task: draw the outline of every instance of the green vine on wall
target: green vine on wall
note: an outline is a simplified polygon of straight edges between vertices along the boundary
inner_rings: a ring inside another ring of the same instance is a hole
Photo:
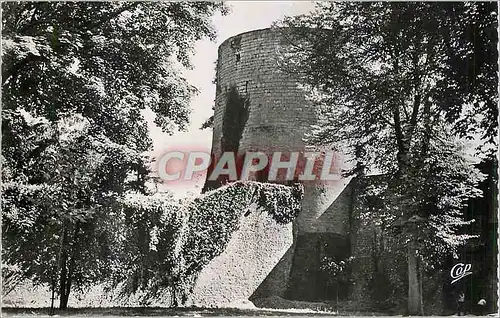
[[[245,126],[249,116],[249,111],[250,101],[248,97],[244,97],[239,94],[237,87],[233,84],[226,93],[226,105],[222,125],[221,153],[228,152],[233,152],[236,156],[238,153],[239,145]],[[226,183],[228,176],[222,176],[222,178],[213,181],[207,180],[203,189],[203,192],[215,189]],[[211,166],[208,171],[209,176],[214,167]]]
[[[222,152],[227,152],[229,151],[237,153],[242,135],[249,116],[249,107],[250,101],[248,97],[242,97],[239,93],[237,88],[233,85],[229,89],[226,96],[226,106],[222,126],[222,133],[221,148]]]
[[[247,181],[239,181],[195,197],[177,201],[169,194],[161,193],[150,196],[139,193],[128,193],[116,206],[117,221],[127,225],[115,235],[120,248],[115,251],[116,257],[122,260],[119,267],[114,269],[113,280],[108,288],[118,290],[117,301],[132,301],[136,298],[141,305],[147,305],[162,299],[169,299],[173,307],[184,305],[193,291],[198,276],[204,267],[225,250],[233,234],[239,228],[242,218],[250,212],[265,211],[278,224],[287,224],[294,220],[300,211],[304,190],[302,185],[298,184],[288,186]]]

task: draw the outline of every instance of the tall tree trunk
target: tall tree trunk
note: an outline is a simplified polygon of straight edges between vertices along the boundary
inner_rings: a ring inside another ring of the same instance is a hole
[[[67,243],[68,239],[67,238],[68,234],[67,232],[67,228],[65,227],[62,234],[60,254],[60,259],[59,266],[60,270],[59,277],[59,294],[60,298],[59,309],[63,309],[63,310],[67,308],[67,300],[65,296],[66,292],[67,276],[67,258],[68,260]]]
[[[60,302],[59,309],[67,309],[68,305],[69,297],[73,278],[74,268],[76,264],[76,259],[79,247],[78,240],[79,225],[76,224],[72,241],[73,241],[72,248],[72,253],[68,263],[68,250],[64,248],[64,252],[61,259],[63,261],[61,269],[60,278],[59,295],[60,293]],[[65,230],[66,239],[64,240],[66,245],[68,244],[67,233]]]
[[[51,306],[49,310],[49,315],[54,315],[54,304],[55,294],[56,282],[56,278],[53,277],[51,285]]]
[[[408,315],[418,315],[422,313],[422,309],[421,307],[422,303],[420,289],[420,285],[418,271],[418,258],[416,254],[417,245],[415,236],[411,234],[410,242],[409,240],[407,253],[408,261]]]
[[[402,195],[407,194],[405,189],[407,182],[408,174],[408,170],[410,163],[410,147],[415,128],[417,123],[421,101],[421,97],[418,93],[414,98],[413,108],[411,114],[408,127],[404,126],[401,120],[399,106],[395,104],[393,112],[393,117],[397,148],[398,176],[399,185],[402,186],[403,191]],[[418,268],[417,245],[417,232],[410,231],[410,240],[407,247],[408,277],[408,306],[407,310],[409,315],[418,315],[422,313],[422,299],[420,291],[420,280]],[[402,220],[406,221],[413,215],[403,212],[401,215]],[[415,83],[415,88],[418,89],[419,83]],[[396,59],[395,64],[396,68],[399,66]],[[402,211],[408,211],[403,208]]]
[[[419,257],[418,262],[419,277],[419,281],[420,303],[420,309],[421,311],[420,313],[423,317],[424,315],[423,296],[423,282],[422,267],[422,263]]]
[[[73,246],[73,252],[69,263],[68,274],[66,280],[65,292],[64,297],[64,310],[65,308],[66,310],[69,299],[71,288],[73,276],[74,268],[76,264],[75,263],[76,251],[77,247]]]
[[[67,289],[68,282],[67,271],[67,253],[64,253],[63,259],[64,261],[63,266],[61,270],[59,288],[59,293],[60,297],[59,308],[63,310],[67,309],[68,300]]]

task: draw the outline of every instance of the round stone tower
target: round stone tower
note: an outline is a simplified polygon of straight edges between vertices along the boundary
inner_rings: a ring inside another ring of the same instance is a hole
[[[280,50],[286,45],[278,30],[271,29],[262,29],[239,34],[228,39],[219,46],[216,74],[216,91],[212,149],[212,155],[217,158],[225,151],[236,151],[240,154],[250,151],[258,151],[271,154],[276,151],[288,153],[293,151],[306,152],[305,135],[317,121],[318,116],[313,106],[306,100],[305,93],[299,86],[295,78],[279,69]],[[294,299],[313,299],[324,296],[317,294],[318,287],[316,281],[323,279],[316,274],[318,269],[322,251],[326,248],[339,248],[339,257],[344,257],[344,251],[347,247],[346,236],[348,229],[350,196],[348,180],[340,178],[340,166],[337,162],[331,171],[337,170],[340,179],[334,181],[320,182],[308,182],[304,184],[305,190],[301,213],[294,224],[294,247],[293,264],[290,268],[288,285],[291,291],[288,295],[279,295]],[[229,146],[228,140],[236,137],[237,148]],[[240,107],[237,109],[229,109],[229,107]],[[224,122],[231,121],[231,125]]]
[[[237,35],[226,40],[219,46],[216,79],[217,87],[215,105],[213,140],[213,153],[220,152],[222,135],[223,119],[226,108],[226,94],[232,87],[236,87],[240,96],[249,100],[249,115],[240,142],[239,151],[253,150],[266,151],[278,148],[285,150],[304,150],[304,144],[302,140],[304,134],[316,118],[313,109],[306,103],[303,91],[297,88],[296,81],[288,75],[281,72],[278,67],[278,53],[282,44],[279,34],[271,29],[262,29]]]

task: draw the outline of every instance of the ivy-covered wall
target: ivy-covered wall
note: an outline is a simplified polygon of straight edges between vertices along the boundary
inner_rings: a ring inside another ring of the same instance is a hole
[[[195,306],[210,306],[224,305],[241,300],[249,299],[254,292],[272,271],[274,266],[282,258],[293,243],[292,224],[278,224],[268,213],[258,213],[253,206],[252,211],[248,216],[241,218],[238,229],[233,234],[224,251],[209,263],[201,272],[196,283],[191,300]],[[287,279],[274,283],[272,288],[285,288]]]
[[[243,33],[226,40],[219,46],[216,74],[216,94],[213,131],[212,154],[216,158],[224,151],[237,151],[241,157],[248,151],[260,151],[271,155],[277,151],[288,153],[293,151],[306,152],[306,145],[303,140],[311,125],[317,122],[316,109],[306,101],[304,92],[298,87],[294,78],[280,72],[278,51],[284,43],[278,32],[272,29],[263,29]],[[328,293],[332,294],[331,286],[323,286],[320,278],[301,284],[301,278],[312,265],[308,263],[310,257],[321,258],[318,246],[329,245],[334,247],[337,243],[329,239],[331,233],[336,233],[335,239],[345,241],[348,225],[349,193],[344,190],[350,181],[345,179],[326,183],[318,183],[312,182],[304,184],[304,197],[300,214],[294,224],[294,242],[284,254],[263,267],[272,266],[272,270],[259,284],[252,295],[252,299],[274,296],[300,298],[309,291],[322,289],[321,297],[326,298]],[[225,180],[214,182],[207,181],[204,190],[220,186]],[[259,181],[267,181],[266,175],[256,174],[252,178]],[[258,249],[253,252],[257,258],[261,251]],[[312,283],[317,280],[320,286]],[[246,286],[240,285],[242,289],[246,290]],[[334,167],[340,171],[340,167]]]
[[[221,153],[230,152],[235,155],[238,175],[241,173],[241,168],[244,158],[242,157],[238,157],[239,144],[249,116],[250,100],[248,95],[241,95],[236,86],[232,85],[228,90],[224,92],[225,98],[225,110],[222,121],[222,133],[220,141],[220,153],[213,153],[214,158],[217,158]],[[228,177],[227,175],[222,175],[216,180],[207,180],[204,185],[203,192],[217,188],[227,183]],[[217,160],[213,160],[208,170],[208,175],[210,175],[215,167]],[[219,96],[223,92],[218,92]]]
[[[341,178],[336,181],[326,183],[312,182],[304,184],[304,197],[301,211],[293,225],[293,243],[280,258],[268,258],[274,267],[251,295],[252,300],[274,296],[299,300],[338,300],[355,310],[361,310],[364,306],[369,310],[385,310],[389,308],[401,313],[405,305],[407,291],[406,262],[405,253],[401,252],[401,242],[386,232],[382,232],[378,224],[357,222],[358,212],[366,207],[358,201],[359,190],[351,180]],[[271,29],[261,29],[240,34],[224,41],[219,48],[216,75],[216,98],[214,112],[212,153],[216,158],[222,151],[237,151],[240,155],[247,151],[262,151],[268,154],[278,151],[307,151],[303,137],[317,121],[316,109],[306,101],[304,92],[298,87],[294,79],[280,72],[278,52],[284,43],[277,32]],[[444,313],[447,294],[442,288],[446,278],[446,271],[436,269],[424,273],[423,292],[425,313]],[[467,259],[496,261],[493,245],[487,244],[481,248],[469,253]],[[488,294],[488,304],[496,302],[491,284],[483,290],[470,292],[471,295]],[[497,222],[485,219],[480,222],[488,222],[494,225],[483,227],[489,230],[481,234],[483,238],[495,236]],[[346,266],[342,279],[331,279],[331,271]],[[340,157],[334,167],[339,173],[344,166],[344,159]],[[256,249],[255,255],[258,259],[260,246],[248,244],[247,249]],[[494,277],[492,267],[483,266],[489,277]],[[222,182],[211,184],[207,181],[206,188],[221,186]],[[246,290],[248,282],[239,279],[242,290]],[[238,254],[236,246],[244,243],[236,240],[232,252]],[[256,174],[255,179],[265,181],[266,175]],[[476,203],[482,205],[492,204],[482,201]],[[491,208],[476,207],[477,211]]]

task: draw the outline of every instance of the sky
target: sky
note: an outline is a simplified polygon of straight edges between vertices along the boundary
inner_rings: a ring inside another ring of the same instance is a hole
[[[227,1],[232,11],[224,17],[219,13],[213,16],[213,22],[218,34],[216,41],[204,40],[197,42],[195,48],[195,54],[192,58],[193,68],[185,73],[186,79],[199,90],[199,94],[193,98],[191,105],[192,110],[190,126],[188,132],[177,132],[172,136],[162,133],[160,128],[156,127],[152,122],[152,116],[148,116],[150,124],[150,132],[154,147],[153,156],[160,156],[166,151],[167,147],[176,146],[196,146],[211,150],[212,130],[200,130],[201,124],[213,114],[212,108],[215,97],[215,86],[212,82],[215,75],[215,64],[218,47],[224,40],[235,35],[248,31],[270,27],[273,22],[284,17],[307,13],[314,8],[314,2],[310,1]],[[172,190],[179,198],[190,192],[199,192],[204,180],[198,180],[198,182],[182,186],[164,186],[160,188]]]

